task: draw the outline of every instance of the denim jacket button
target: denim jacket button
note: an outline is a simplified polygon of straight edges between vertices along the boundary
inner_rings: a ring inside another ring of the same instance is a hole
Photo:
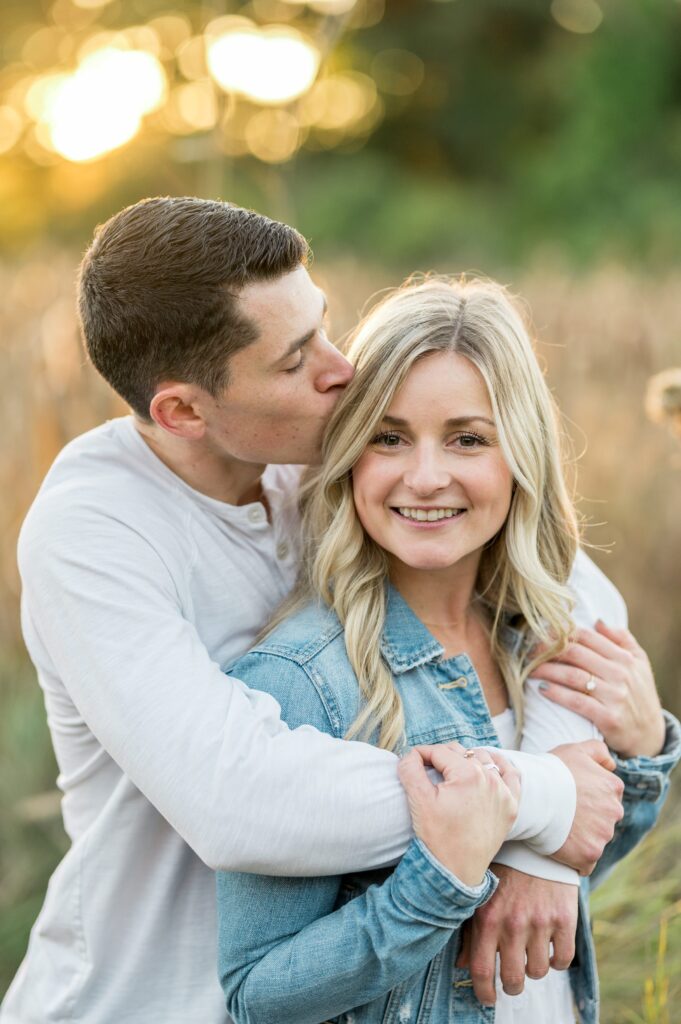
[[[466,688],[468,684],[468,680],[465,676],[461,676],[456,679],[442,684],[438,684],[438,688],[442,690],[447,690],[457,688]]]

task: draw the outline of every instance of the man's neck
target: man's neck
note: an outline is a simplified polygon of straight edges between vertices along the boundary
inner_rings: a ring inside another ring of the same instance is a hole
[[[261,477],[265,466],[243,462],[212,450],[202,442],[179,438],[161,429],[155,424],[148,424],[134,416],[134,424],[140,436],[156,456],[179,478],[195,490],[211,498],[233,505],[241,505],[262,499]]]

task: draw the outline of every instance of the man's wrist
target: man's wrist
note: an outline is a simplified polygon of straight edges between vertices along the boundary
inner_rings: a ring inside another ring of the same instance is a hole
[[[546,856],[537,853],[525,843],[520,842],[506,841],[494,857],[494,861],[515,869],[529,875],[551,881],[579,885],[579,875],[576,870]]]

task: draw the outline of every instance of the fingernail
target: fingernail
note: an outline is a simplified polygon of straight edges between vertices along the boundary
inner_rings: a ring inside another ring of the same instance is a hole
[[[538,685],[538,689],[543,692],[548,691],[549,687],[549,684],[545,682],[540,682]]]

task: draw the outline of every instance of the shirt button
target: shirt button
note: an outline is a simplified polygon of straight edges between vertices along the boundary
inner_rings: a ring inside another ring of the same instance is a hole
[[[282,542],[277,545],[276,552],[277,557],[282,560],[288,556],[289,552],[289,546],[286,542]]]
[[[256,523],[262,522],[265,518],[265,509],[260,505],[255,505],[248,509],[248,517],[251,522]]]

